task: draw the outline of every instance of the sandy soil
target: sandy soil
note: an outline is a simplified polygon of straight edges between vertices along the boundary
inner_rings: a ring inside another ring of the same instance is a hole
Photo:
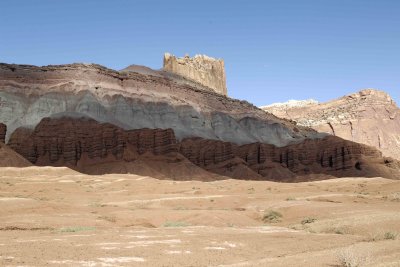
[[[25,168],[0,168],[0,266],[332,266],[340,266],[340,257],[349,261],[358,261],[367,266],[400,266],[400,181],[377,178],[346,178],[294,184],[252,181],[228,180],[210,182],[158,180],[150,177],[124,174],[96,176],[84,175],[65,168],[29,167]]]

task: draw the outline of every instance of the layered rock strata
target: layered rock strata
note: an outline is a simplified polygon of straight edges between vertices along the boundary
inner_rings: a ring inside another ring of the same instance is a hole
[[[1,123],[0,124],[0,143],[5,143],[5,138],[7,130],[7,126],[5,124]]]
[[[270,112],[279,117],[289,119],[295,121],[298,125],[311,127],[318,131],[325,132],[349,140],[373,146],[382,151],[384,155],[400,159],[400,109],[389,95],[383,91],[368,89],[334,100],[325,103],[309,102],[305,105],[283,104],[278,104],[262,107],[265,111]]]
[[[307,138],[321,138],[321,135],[310,129],[297,126],[289,121],[267,114],[249,103],[229,98],[209,90],[195,83],[189,84],[172,75],[166,75],[140,67],[120,72],[92,64],[79,64],[39,67],[23,65],[0,64],[0,121],[8,126],[7,139],[18,127],[33,128],[45,117],[89,117],[103,123],[109,122],[126,130],[148,128],[173,129],[178,140],[194,136],[240,144],[259,142],[281,146],[301,142]]]
[[[215,140],[209,140],[201,138],[187,138],[181,141],[177,140],[172,129],[155,129],[125,130],[108,123],[99,123],[91,119],[84,118],[78,119],[65,118],[53,119],[47,118],[42,120],[34,130],[23,128],[17,129],[13,134],[8,145],[36,165],[68,166],[84,172],[88,165],[121,163],[130,164],[140,159],[143,154],[148,158],[163,156],[170,162],[174,162],[188,160],[199,168],[233,178],[287,181],[297,181],[299,176],[314,174],[325,174],[337,177],[351,176],[399,178],[399,167],[398,162],[389,158],[384,158],[379,151],[371,147],[330,136],[322,139],[308,140],[300,144],[278,147],[267,144],[257,143],[242,145]]]

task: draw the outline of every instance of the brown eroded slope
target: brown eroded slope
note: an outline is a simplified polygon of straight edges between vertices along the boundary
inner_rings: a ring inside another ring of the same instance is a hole
[[[11,149],[6,145],[4,143],[6,132],[7,126],[1,123],[0,124],[0,167],[25,167],[33,165],[27,160],[23,157],[15,152],[15,151]]]
[[[35,165],[67,166],[83,172],[92,174],[111,173],[136,173],[150,175],[163,174],[168,178],[190,180],[195,179],[208,180],[213,178],[207,171],[230,177],[241,179],[275,180],[282,181],[299,181],[311,179],[306,175],[317,174],[326,174],[338,177],[346,176],[399,178],[399,165],[397,161],[382,157],[381,153],[374,148],[331,136],[321,139],[307,140],[302,143],[281,147],[259,143],[240,145],[228,142],[198,138],[187,138],[178,142],[172,129],[147,129],[125,130],[109,123],[99,123],[90,118],[44,118],[33,131],[22,127],[17,129],[10,138],[9,145]]]
[[[20,155],[3,143],[0,142],[0,167],[24,167],[33,166],[30,162]]]
[[[400,109],[389,95],[382,91],[367,89],[353,94],[349,95],[324,103],[319,103],[308,102],[301,105],[287,105],[281,104],[262,107],[265,110],[279,117],[294,120],[299,125],[311,127],[320,132],[326,132],[339,137],[356,142],[373,146],[382,151],[384,155],[400,159]]]

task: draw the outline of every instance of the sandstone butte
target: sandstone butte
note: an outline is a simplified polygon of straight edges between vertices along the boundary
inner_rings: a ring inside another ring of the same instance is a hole
[[[187,55],[182,58],[178,58],[168,53],[165,53],[163,63],[163,70],[174,73],[195,81],[215,91],[216,92],[226,96],[227,94],[226,81],[226,77],[224,63],[223,59],[216,59],[209,57],[205,55],[195,55],[192,59]]]
[[[268,106],[262,107],[262,109],[282,118],[293,120],[299,125],[309,127],[321,132],[325,132],[345,139],[375,147],[382,151],[384,155],[400,159],[400,109],[389,95],[382,91],[371,89],[367,89],[334,100],[323,103],[319,103],[315,101],[290,101],[286,103],[279,103]]]
[[[35,165],[67,166],[86,173],[136,173],[178,179],[211,179],[209,173],[235,178],[266,180],[293,181],[349,176],[362,177],[380,176],[399,179],[399,166],[397,161],[383,156],[377,149],[318,132],[289,120],[279,118],[260,109],[245,101],[236,100],[215,92],[197,82],[164,70],[157,71],[141,66],[131,66],[118,72],[95,64],[77,64],[40,67],[23,65],[0,64],[0,122],[8,126],[5,140],[11,148]]]

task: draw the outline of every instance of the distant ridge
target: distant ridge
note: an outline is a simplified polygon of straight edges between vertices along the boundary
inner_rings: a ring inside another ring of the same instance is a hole
[[[264,110],[282,118],[293,120],[299,125],[309,127],[321,132],[325,132],[353,141],[373,146],[381,150],[385,156],[389,156],[400,159],[400,110],[393,99],[384,91],[369,88],[334,100],[323,103],[319,103],[311,101],[291,101],[286,104],[276,104],[260,107]]]

